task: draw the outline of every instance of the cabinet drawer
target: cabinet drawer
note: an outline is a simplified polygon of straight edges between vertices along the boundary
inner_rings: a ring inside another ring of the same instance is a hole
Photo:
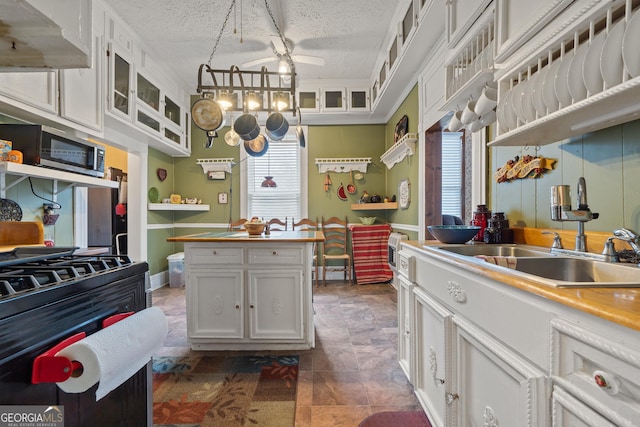
[[[248,264],[266,264],[289,265],[298,265],[303,263],[303,248],[252,248],[248,250]]]
[[[563,388],[572,394],[579,397],[588,406],[602,415],[616,425],[629,427],[638,425],[637,422],[640,418],[640,352],[628,347],[623,343],[614,341],[604,336],[560,318],[552,320],[552,379]]]
[[[549,324],[551,319],[550,313],[526,298],[517,291],[506,285],[476,276],[471,273],[443,263],[436,263],[424,258],[418,258],[416,264],[416,283],[422,288],[442,302],[453,312],[460,314],[520,353],[529,356],[530,360],[547,372],[550,362],[549,358],[550,344]]]
[[[613,424],[588,407],[583,403],[561,388],[556,386],[553,391],[552,400],[552,407],[553,421],[552,425],[558,427],[615,427]]]
[[[230,248],[208,247],[202,247],[200,248],[194,248],[187,252],[190,264],[195,265],[201,264],[204,265],[236,265],[244,263],[244,250],[241,248]]]

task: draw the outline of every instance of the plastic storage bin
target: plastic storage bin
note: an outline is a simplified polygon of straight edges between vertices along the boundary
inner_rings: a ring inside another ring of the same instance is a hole
[[[169,277],[169,284],[171,288],[177,288],[181,287],[185,285],[184,272],[184,252],[180,252],[167,256],[168,263]]]

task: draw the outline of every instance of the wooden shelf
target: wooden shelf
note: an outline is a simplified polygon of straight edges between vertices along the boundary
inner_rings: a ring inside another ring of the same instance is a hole
[[[368,210],[390,210],[398,208],[398,202],[388,202],[386,203],[373,203],[351,204],[351,210],[355,211]]]
[[[206,204],[182,204],[160,203],[148,203],[148,210],[165,211],[210,211],[210,205]]]

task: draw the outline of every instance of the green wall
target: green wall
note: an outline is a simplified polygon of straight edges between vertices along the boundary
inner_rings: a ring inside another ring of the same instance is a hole
[[[586,231],[611,231],[622,226],[640,232],[640,187],[637,182],[640,175],[640,121],[635,121],[570,139],[539,147],[536,155],[557,160],[554,170],[537,179],[524,179],[497,184],[491,175],[491,208],[495,211],[505,211],[512,225],[544,228],[577,229],[576,222],[555,222],[550,220],[550,186],[564,184],[571,186],[572,209],[577,208],[577,180],[582,176],[586,179],[588,203],[591,210],[600,214],[598,219],[588,222],[585,226]],[[492,170],[495,171],[516,155],[536,154],[535,148],[511,147],[495,147],[490,149]]]
[[[418,215],[419,209],[418,202],[420,185],[418,181],[419,173],[419,144],[416,143],[416,148],[414,156],[408,156],[401,162],[396,164],[389,170],[383,165],[386,171],[386,192],[391,195],[398,194],[398,186],[401,180],[408,178],[411,185],[410,204],[408,209],[399,209],[396,211],[389,211],[389,221],[397,224],[418,225]],[[418,85],[416,85],[408,95],[397,111],[390,119],[385,128],[385,143],[386,149],[390,148],[394,143],[394,136],[395,126],[402,116],[406,114],[408,118],[408,133],[418,133],[419,117]],[[417,239],[418,231],[403,230],[399,230],[408,235],[410,239]]]

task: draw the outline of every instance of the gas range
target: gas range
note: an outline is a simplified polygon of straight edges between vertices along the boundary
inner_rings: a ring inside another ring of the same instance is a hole
[[[9,252],[0,253],[0,308],[3,317],[39,306],[79,291],[104,284],[122,277],[126,269],[126,276],[136,273],[130,269],[147,271],[146,263],[137,269],[129,257],[125,255],[72,255],[76,248],[21,247]]]

